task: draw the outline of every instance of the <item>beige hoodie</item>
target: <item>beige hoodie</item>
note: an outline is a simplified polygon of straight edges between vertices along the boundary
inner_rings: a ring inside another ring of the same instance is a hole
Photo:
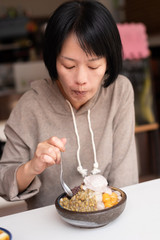
[[[134,96],[132,87],[130,82],[126,77],[119,75],[116,81],[107,88],[101,87],[97,93],[93,98],[77,111],[75,109],[71,109],[68,103],[62,95],[59,90],[56,83],[53,84],[51,80],[39,80],[32,83],[32,89],[24,94],[12,112],[6,125],[5,132],[7,139],[2,158],[0,162],[0,195],[12,201],[26,199],[29,209],[53,204],[57,196],[63,192],[60,183],[60,165],[55,165],[46,169],[43,173],[36,177],[29,187],[23,193],[19,194],[16,181],[16,170],[19,166],[32,158],[36,149],[38,143],[44,141],[52,136],[56,136],[60,138],[65,137],[67,138],[66,150],[63,154],[64,179],[71,188],[80,185],[83,179],[77,170],[78,165],[78,161],[84,169],[88,169],[88,175],[91,173],[95,159],[94,147],[95,145],[96,157],[102,175],[105,176],[111,186],[122,187],[128,185],[138,183],[138,174],[134,132],[135,125],[134,102]],[[76,123],[79,140],[79,159],[77,159],[78,140],[75,131],[75,125]],[[89,121],[94,135],[92,143],[92,135],[89,129]],[[90,117],[88,121],[88,109],[90,112]],[[73,121],[73,117],[76,122],[74,125]]]

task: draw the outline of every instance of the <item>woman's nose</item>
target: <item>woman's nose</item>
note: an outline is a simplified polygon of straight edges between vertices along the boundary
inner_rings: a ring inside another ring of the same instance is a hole
[[[77,73],[76,79],[76,83],[79,85],[83,85],[87,83],[87,73],[84,69],[80,69]]]

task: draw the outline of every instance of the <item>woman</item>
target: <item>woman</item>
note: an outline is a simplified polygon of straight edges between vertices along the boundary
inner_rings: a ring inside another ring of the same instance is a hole
[[[7,140],[1,161],[0,176],[1,180],[0,187],[0,194],[11,201],[26,199],[29,209],[53,204],[57,196],[63,191],[59,180],[61,155],[63,160],[64,174],[64,179],[71,188],[78,186],[86,175],[99,173],[106,177],[110,185],[120,187],[137,183],[138,177],[134,130],[135,119],[134,110],[134,94],[129,80],[120,74],[122,63],[122,48],[119,34],[115,23],[110,13],[101,3],[94,1],[72,1],[63,4],[55,11],[49,20],[46,29],[44,39],[44,61],[50,75],[51,79],[44,79],[33,82],[30,90],[24,94],[14,109],[6,125],[5,132]]]

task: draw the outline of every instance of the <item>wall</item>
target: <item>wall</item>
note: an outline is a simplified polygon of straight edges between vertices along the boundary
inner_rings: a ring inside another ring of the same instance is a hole
[[[59,1],[51,0],[40,0],[42,1],[36,0],[13,0],[2,0],[0,1],[0,5],[1,13],[7,7],[15,7],[20,10],[24,10],[24,8],[26,12],[32,16],[37,17],[48,16],[57,6],[63,2],[63,0],[57,0]]]
[[[51,15],[49,14],[59,5],[63,2],[66,2],[63,0],[56,0],[58,1],[52,0],[26,0],[28,1],[24,0],[1,0],[0,3],[0,14],[2,14],[2,13],[6,7],[15,7],[21,10],[24,9],[31,15],[35,17],[39,17]],[[101,2],[105,5],[112,11],[112,1],[110,0],[100,0],[100,2]]]

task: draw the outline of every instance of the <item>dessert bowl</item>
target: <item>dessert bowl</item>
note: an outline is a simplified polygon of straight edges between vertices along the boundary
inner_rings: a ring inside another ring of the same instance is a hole
[[[7,240],[11,240],[12,238],[12,236],[10,232],[6,229],[0,227],[0,239],[4,240],[2,239]]]
[[[67,194],[63,193],[56,199],[55,204],[56,209],[61,218],[66,222],[72,225],[79,226],[77,227],[91,228],[100,227],[108,224],[112,221],[119,217],[125,208],[127,197],[125,192],[124,192],[120,189],[115,187],[111,187],[111,188],[113,191],[117,191],[119,192],[121,196],[121,200],[115,205],[111,207],[100,210],[88,212],[81,212],[68,210],[62,207],[60,203],[60,199],[66,196],[66,195]]]

